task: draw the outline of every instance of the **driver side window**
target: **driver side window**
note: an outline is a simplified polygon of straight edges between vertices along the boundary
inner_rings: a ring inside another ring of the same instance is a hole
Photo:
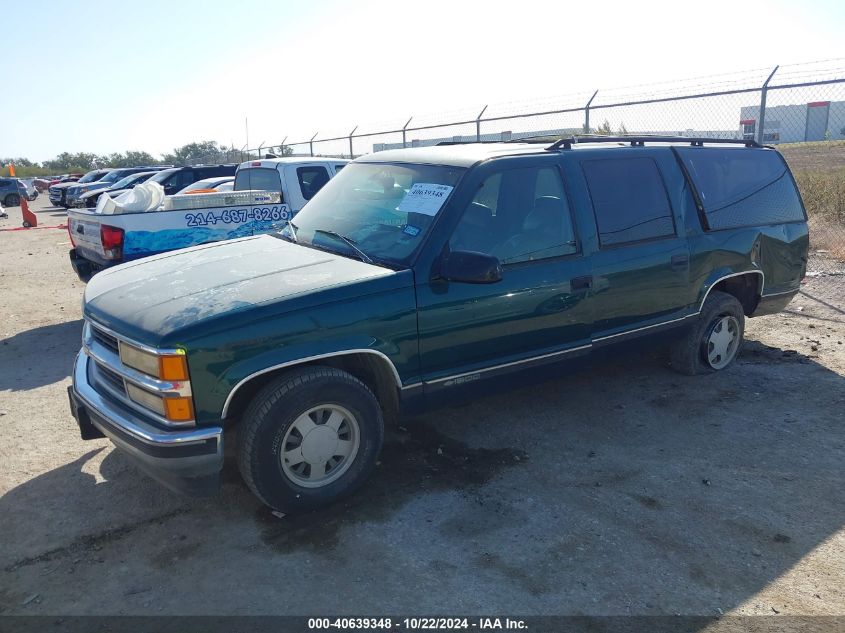
[[[492,174],[481,185],[473,200],[465,210],[449,242],[450,251],[474,251],[496,256],[503,265],[569,255],[578,251],[570,213],[560,174],[556,166],[509,169]]]

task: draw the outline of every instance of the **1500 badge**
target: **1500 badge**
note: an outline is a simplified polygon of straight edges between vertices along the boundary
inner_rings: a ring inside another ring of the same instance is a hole
[[[260,221],[273,222],[290,220],[291,214],[286,204],[280,206],[233,209],[225,209],[218,213],[211,211],[185,214],[186,227],[196,227],[214,225],[218,223],[231,224],[245,223],[249,221]]]

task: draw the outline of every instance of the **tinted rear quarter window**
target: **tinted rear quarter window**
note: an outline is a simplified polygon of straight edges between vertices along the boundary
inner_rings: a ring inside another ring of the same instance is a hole
[[[582,165],[592,201],[601,245],[608,246],[672,236],[675,232],[671,208],[660,172],[654,160],[647,157],[631,157],[627,158],[600,159],[583,161]]]
[[[748,226],[803,221],[805,217],[798,192],[783,158],[774,150],[746,148],[677,148],[702,202],[707,228],[715,230]]]
[[[321,166],[306,166],[297,168],[297,176],[303,196],[308,201],[328,182],[329,178],[326,168]]]

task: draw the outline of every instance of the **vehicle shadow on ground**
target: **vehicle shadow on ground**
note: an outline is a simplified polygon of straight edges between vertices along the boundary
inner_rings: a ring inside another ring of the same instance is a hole
[[[80,319],[43,326],[20,332],[0,341],[0,390],[21,391],[52,384],[70,376],[73,366],[73,360],[81,345],[82,323]],[[38,362],[37,359],[49,353],[50,357],[63,360],[50,363]]]
[[[388,434],[380,464],[369,483],[354,497],[323,511],[280,519],[254,500],[231,463],[226,465],[222,495],[206,502],[175,497],[136,471],[122,454],[112,451],[100,464],[101,481],[81,470],[101,447],[66,465],[24,483],[0,498],[0,533],[30,541],[31,551],[5,567],[9,571],[86,555],[146,561],[160,548],[141,539],[156,524],[172,539],[167,522],[178,515],[195,535],[221,530],[239,535],[238,547],[208,546],[164,566],[162,573],[203,574],[206,584],[225,583],[237,567],[240,584],[252,582],[241,558],[254,551],[252,562],[265,577],[275,558],[308,553],[312,575],[324,567],[335,577],[394,578],[394,568],[417,569],[415,603],[423,612],[484,611],[557,614],[614,613],[694,613],[712,615],[743,604],[798,563],[845,525],[841,409],[844,378],[800,353],[749,341],[736,367],[720,374],[691,378],[670,373],[658,357],[634,357],[601,363],[581,373],[407,421]],[[38,550],[39,532],[57,509],[83,518],[98,508],[119,520],[100,519],[101,526],[66,544]],[[358,604],[356,612],[401,606],[398,578]],[[304,579],[286,589],[291,604],[317,590]],[[388,532],[377,555],[368,549],[369,537]],[[761,608],[771,614],[784,606],[768,603]],[[324,603],[327,610],[343,611],[342,604]],[[208,578],[209,570],[219,570],[219,579]]]

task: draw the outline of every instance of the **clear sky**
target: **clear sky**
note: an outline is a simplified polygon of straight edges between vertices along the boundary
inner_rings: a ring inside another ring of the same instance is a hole
[[[475,111],[487,103],[545,101],[556,95],[769,67],[777,64],[845,57],[845,2],[816,0],[794,2],[749,0],[693,2],[534,1],[388,0],[321,1],[243,0],[234,1],[156,0],[128,3],[97,0],[0,0],[0,15],[20,17],[3,23],[0,113],[0,156],[23,156],[42,161],[64,151],[110,152],[136,149],[158,154],[194,140],[212,140],[241,147],[246,142],[244,120],[248,117],[250,146],[278,144],[287,134],[291,140],[348,133],[356,124],[403,123],[411,115],[437,114],[442,121],[455,111]]]

